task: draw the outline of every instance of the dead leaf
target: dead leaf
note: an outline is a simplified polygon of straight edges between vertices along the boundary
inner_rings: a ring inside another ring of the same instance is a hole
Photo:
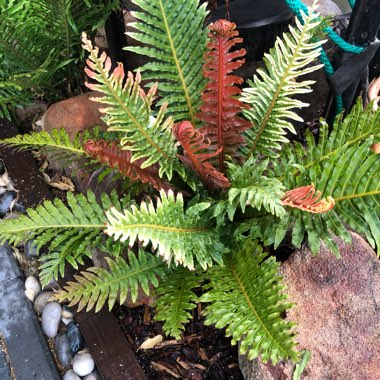
[[[145,350],[154,348],[157,345],[163,341],[163,336],[159,334],[159,335],[154,336],[156,337],[149,338],[143,342],[139,348]]]
[[[75,189],[75,187],[72,181],[68,178],[64,176],[61,176],[61,181],[53,182],[48,182],[51,187],[57,188],[64,191],[74,191]],[[47,173],[43,173],[45,177],[45,175]]]

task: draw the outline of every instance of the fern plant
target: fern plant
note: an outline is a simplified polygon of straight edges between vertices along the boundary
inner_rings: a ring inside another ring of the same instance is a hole
[[[0,111],[0,117],[11,117],[12,108],[25,104],[36,97],[44,97],[50,100],[71,94],[81,83],[81,55],[80,42],[79,38],[82,31],[93,32],[104,23],[111,11],[117,8],[118,2],[114,0],[106,3],[90,0],[37,0],[33,1],[23,0],[0,2],[0,26],[2,33],[0,40]]]
[[[69,196],[68,207],[59,202],[47,202],[16,220],[4,220],[0,227],[0,239],[15,243],[35,237],[39,245],[49,244],[49,254],[41,257],[43,279],[62,274],[66,263],[75,266],[95,245],[108,257],[109,269],[89,268],[56,293],[57,299],[99,310],[107,301],[110,309],[118,298],[123,303],[128,293],[135,299],[139,287],[147,294],[155,287],[157,319],[164,322],[163,331],[179,339],[198,302],[205,303],[205,322],[225,329],[233,344],[240,341],[240,351],[252,358],[261,355],[264,361],[286,359],[299,360],[292,323],[282,318],[291,305],[277,271],[278,265],[267,246],[278,247],[288,233],[296,247],[306,240],[315,254],[322,242],[338,253],[333,237],[337,235],[349,240],[347,225],[365,234],[371,244],[379,249],[380,173],[379,156],[373,148],[380,137],[380,111],[373,113],[358,103],[348,116],[338,118],[330,130],[322,120],[318,141],[308,133],[306,145],[291,143],[285,137],[285,130],[296,132],[290,120],[299,120],[295,110],[306,105],[293,96],[310,91],[311,81],[302,81],[301,76],[320,67],[311,64],[319,55],[320,43],[311,42],[313,33],[319,26],[314,5],[307,16],[279,40],[265,57],[266,69],[261,69],[242,93],[238,86],[243,80],[232,73],[244,62],[244,50],[229,50],[239,41],[235,25],[222,19],[204,28],[205,8],[195,0],[134,0],[141,10],[134,14],[138,20],[133,37],[146,45],[131,49],[154,59],[135,74],[124,72],[120,64],[112,72],[110,60],[83,35],[83,47],[89,54],[86,73],[92,80],[87,86],[104,94],[92,100],[105,104],[103,111],[109,133],[102,137],[85,135],[69,142],[62,130],[49,137],[45,132],[4,140],[5,144],[21,149],[40,148],[75,153],[116,169],[133,181],[151,185],[150,189],[121,203],[112,196],[97,204],[92,194]],[[142,74],[146,79],[155,81],[147,91],[141,87]]]

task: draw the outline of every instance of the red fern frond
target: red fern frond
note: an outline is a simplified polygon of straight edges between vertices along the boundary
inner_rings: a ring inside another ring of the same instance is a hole
[[[209,32],[210,41],[207,46],[207,51],[204,58],[203,74],[209,80],[205,90],[202,95],[203,103],[197,116],[197,118],[205,123],[200,129],[200,132],[209,138],[211,142],[210,149],[218,154],[217,158],[219,170],[224,173],[224,164],[225,156],[229,155],[234,158],[239,158],[238,149],[245,141],[242,133],[251,127],[251,123],[238,116],[243,107],[243,103],[236,98],[242,90],[236,85],[243,83],[243,79],[230,73],[242,66],[244,62],[245,49],[236,50],[231,52],[230,49],[235,45],[242,42],[242,39],[237,37],[236,25],[226,20],[219,20],[209,25],[210,33]]]
[[[226,188],[230,186],[229,180],[220,172],[216,170],[209,160],[213,158],[219,154],[219,150],[215,152],[208,152],[211,142],[198,130],[196,130],[190,122],[184,121],[174,126],[173,131],[176,138],[180,143],[184,151],[184,155],[178,155],[182,162],[193,169],[199,176],[202,182],[210,189],[218,187],[222,188]]]
[[[127,150],[121,150],[117,142],[112,142],[104,140],[87,140],[84,146],[84,150],[91,156],[113,168],[117,168],[123,175],[134,181],[138,180],[144,183],[149,183],[158,190],[162,189],[166,191],[172,188],[169,183],[162,180],[159,176],[159,168],[158,164],[155,164],[143,169],[140,167],[146,159],[139,159],[132,161],[132,153]]]
[[[289,191],[287,191],[281,201],[283,205],[287,205],[291,207],[297,208],[308,212],[315,213],[324,213],[330,210],[334,207],[335,203],[334,199],[328,195],[327,199],[323,198],[324,199],[319,200],[321,193],[319,190],[315,191],[314,184],[306,186],[298,187]]]

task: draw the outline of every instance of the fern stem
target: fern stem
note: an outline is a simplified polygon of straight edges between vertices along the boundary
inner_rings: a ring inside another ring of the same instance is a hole
[[[159,2],[163,20],[169,41],[174,61],[177,68],[184,92],[188,108],[190,117],[190,120],[193,125],[196,125],[194,114],[194,112],[189,94],[187,85],[184,78],[182,69],[179,63],[178,59],[174,45],[173,40],[170,29],[168,23],[165,11],[162,0],[159,1]]]
[[[380,190],[376,190],[374,191],[352,194],[344,196],[334,198],[335,202],[343,201],[356,198],[360,198],[368,196],[373,196],[380,195]]]
[[[66,59],[69,61],[71,57],[71,51],[70,53],[71,43],[71,39],[68,21],[67,18],[67,11],[63,10],[64,18],[64,23],[66,39]],[[68,74],[68,82],[67,80],[68,86],[68,93],[70,94],[71,92],[70,85],[72,82],[72,78],[71,65],[68,65],[67,76]]]

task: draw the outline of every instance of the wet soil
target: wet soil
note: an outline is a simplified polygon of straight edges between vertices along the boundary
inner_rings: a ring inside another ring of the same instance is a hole
[[[131,309],[123,305],[114,308],[113,312],[118,319],[121,328],[136,354],[138,360],[148,378],[160,380],[185,379],[200,380],[204,379],[215,380],[244,380],[238,364],[237,346],[232,346],[230,340],[224,336],[224,331],[216,329],[211,326],[205,326],[200,309],[195,310],[193,314],[193,320],[188,323],[181,340],[165,340],[154,348],[147,350],[142,350],[138,347],[147,339],[162,333],[162,324],[153,320],[153,309],[148,306],[143,306]]]

